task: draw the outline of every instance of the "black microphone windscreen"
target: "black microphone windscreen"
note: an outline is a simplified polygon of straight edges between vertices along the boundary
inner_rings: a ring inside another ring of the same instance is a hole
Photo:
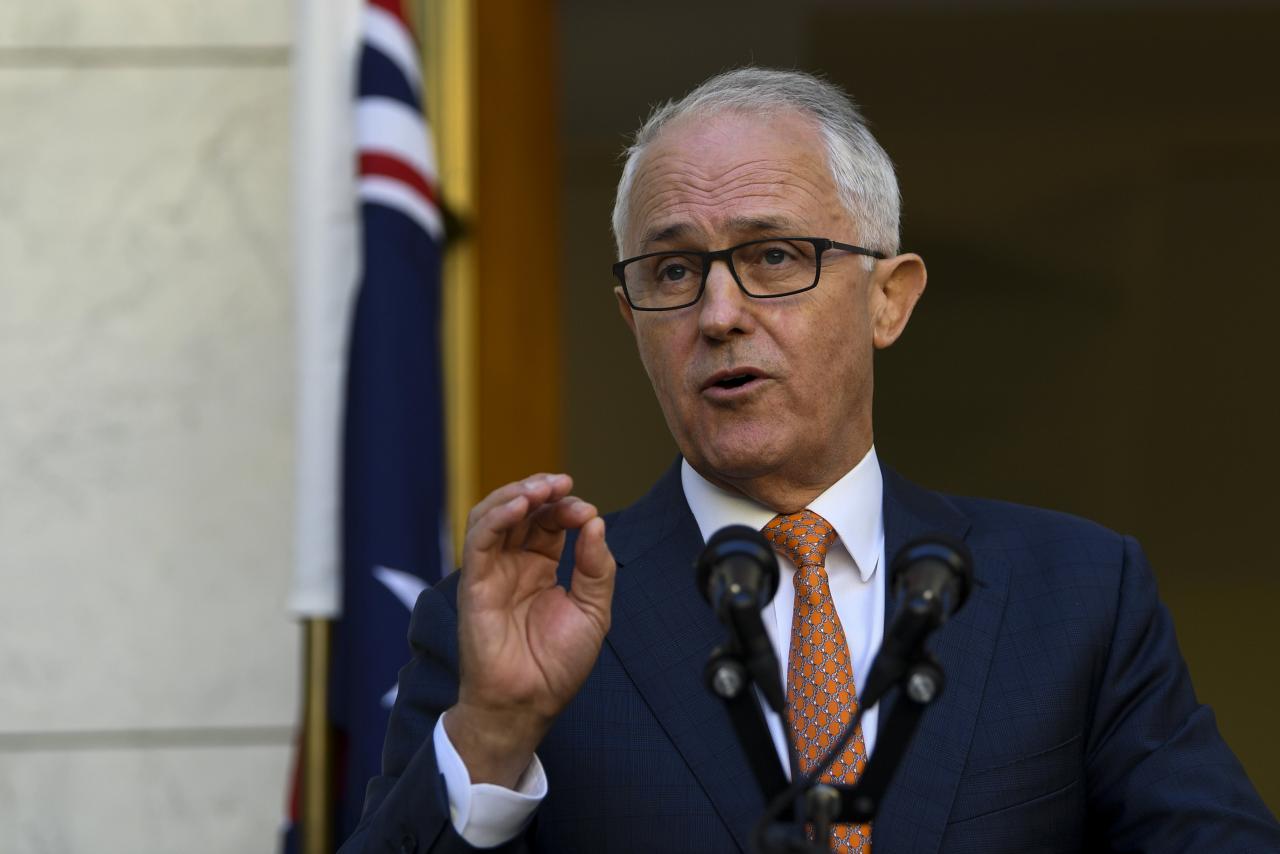
[[[699,557],[696,566],[698,588],[710,603],[712,599],[711,578],[715,568],[730,562],[746,560],[760,567],[764,586],[760,592],[764,603],[771,601],[778,588],[780,574],[776,556],[769,542],[759,530],[743,525],[731,525],[720,529],[711,536]]]
[[[944,614],[950,614],[959,609],[967,598],[973,582],[973,561],[970,551],[963,542],[943,535],[931,535],[910,542],[898,552],[891,567],[890,580],[896,595],[902,597],[911,587],[918,586],[934,589],[944,600]]]

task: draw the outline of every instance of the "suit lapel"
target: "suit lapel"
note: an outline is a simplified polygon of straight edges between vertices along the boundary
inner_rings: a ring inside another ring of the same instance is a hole
[[[682,756],[743,851],[748,847],[747,834],[765,807],[757,786],[724,706],[704,685],[702,672],[711,650],[728,636],[697,589],[692,565],[704,543],[682,492],[679,464],[673,466],[646,497],[615,519],[609,529],[609,544],[618,562],[613,625],[607,640],[656,718]]]
[[[924,714],[912,742],[895,775],[874,826],[875,845],[882,850],[932,852],[938,849],[968,754],[1005,605],[1010,569],[998,553],[974,550],[975,584],[966,603],[934,636],[929,645],[944,670],[946,682],[942,697]],[[963,540],[969,528],[968,520],[945,498],[911,484],[890,470],[884,469],[886,556],[888,564],[905,544],[918,537],[939,533]],[[897,609],[891,585],[886,583],[886,627]],[[881,726],[892,709],[893,691],[881,710]]]

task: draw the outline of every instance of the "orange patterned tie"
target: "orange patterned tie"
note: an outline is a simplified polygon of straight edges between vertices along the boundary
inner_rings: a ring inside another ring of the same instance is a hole
[[[794,579],[795,594],[787,682],[787,691],[794,741],[802,772],[809,774],[856,713],[858,706],[851,661],[845,634],[833,602],[825,566],[826,553],[837,534],[827,521],[812,511],[806,510],[773,518],[762,531],[765,537],[797,567]],[[854,783],[866,765],[865,741],[859,724],[852,742],[820,778],[827,783]],[[871,825],[837,824],[832,826],[831,842],[833,851],[871,853]]]

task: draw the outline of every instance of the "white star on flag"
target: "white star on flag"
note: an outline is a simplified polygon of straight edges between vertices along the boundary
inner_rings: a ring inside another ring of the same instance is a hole
[[[374,566],[373,576],[381,583],[411,612],[418,597],[429,585],[421,578],[413,574],[381,566]],[[383,696],[381,702],[386,709],[393,705],[397,695],[398,686],[394,685]]]

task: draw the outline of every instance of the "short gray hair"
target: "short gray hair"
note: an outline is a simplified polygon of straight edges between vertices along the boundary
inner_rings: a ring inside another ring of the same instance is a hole
[[[627,149],[612,216],[612,226],[620,259],[623,252],[623,234],[629,215],[630,197],[640,156],[667,125],[684,115],[706,116],[719,111],[767,114],[788,108],[814,118],[826,146],[827,160],[841,201],[859,229],[858,239],[865,247],[893,256],[899,249],[900,194],[892,162],[869,130],[858,106],[842,88],[808,73],[747,66],[711,77],[678,101],[672,100],[654,108]]]

